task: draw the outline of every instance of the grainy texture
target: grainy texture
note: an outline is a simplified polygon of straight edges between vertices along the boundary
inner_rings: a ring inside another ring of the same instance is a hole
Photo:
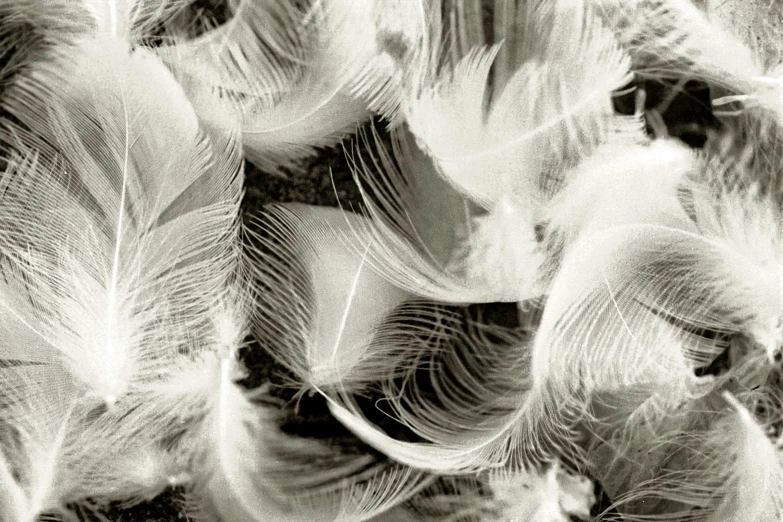
[[[783,45],[780,41],[779,36],[780,27],[783,20],[783,1],[779,0],[703,0],[704,8],[710,18],[720,23],[731,33],[738,37],[763,57],[763,62],[766,67],[773,67],[781,63],[783,55]]]

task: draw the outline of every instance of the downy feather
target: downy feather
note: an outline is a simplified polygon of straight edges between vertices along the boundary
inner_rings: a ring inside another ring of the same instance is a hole
[[[782,506],[777,486],[782,478],[779,450],[747,408],[759,392],[743,391],[741,397],[735,398],[727,392],[716,391],[713,396],[690,403],[662,423],[638,430],[633,434],[637,439],[634,453],[629,453],[612,465],[599,472],[623,519],[631,522],[658,519],[677,521],[699,521],[780,520]],[[726,385],[731,381],[722,379]]]
[[[82,41],[76,53],[55,55],[18,82],[4,100],[4,110],[14,118],[3,120],[3,133],[12,144],[11,167],[3,174],[0,219],[3,225],[0,253],[29,283],[27,294],[35,305],[26,321],[61,354],[66,367],[110,405],[137,383],[153,376],[201,325],[204,300],[223,285],[233,252],[225,246],[235,224],[241,188],[240,162],[230,141],[222,146],[200,130],[198,121],[181,90],[157,58],[140,49],[129,54],[125,43],[103,38]]]
[[[533,349],[533,389],[547,390],[547,400],[563,414],[588,420],[593,414],[588,406],[599,397],[614,393],[621,404],[611,406],[626,416],[617,421],[631,427],[660,419],[688,400],[711,392],[711,380],[697,378],[693,371],[707,366],[727,348],[725,337],[702,335],[710,325],[673,312],[671,307],[688,301],[693,310],[709,310],[709,301],[687,293],[696,289],[699,273],[686,282],[682,266],[703,253],[692,245],[699,242],[698,233],[677,195],[685,177],[699,166],[687,148],[664,141],[646,145],[630,146],[620,153],[608,146],[570,173],[571,181],[552,207],[548,242],[555,245],[556,267]],[[711,325],[720,333],[726,330],[718,325]]]
[[[714,512],[707,520],[714,522],[720,521],[737,522],[748,519],[773,522],[783,518],[783,499],[780,492],[783,485],[783,455],[744,405],[727,393],[726,399],[735,411],[711,432],[709,441],[718,451],[711,471],[723,479],[723,487],[716,492],[721,501],[713,507]]]
[[[370,455],[334,454],[333,449],[316,440],[299,438],[284,434],[278,427],[280,413],[273,407],[255,402],[265,390],[247,392],[236,382],[246,374],[238,358],[238,351],[246,334],[249,316],[248,291],[238,290],[214,309],[213,317],[213,337],[205,340],[205,348],[200,357],[170,375],[167,381],[157,388],[158,397],[154,404],[180,405],[170,411],[182,415],[181,420],[190,426],[179,441],[177,451],[193,468],[194,492],[202,499],[190,505],[195,516],[227,521],[264,520],[297,521],[355,521],[366,520],[404,500],[426,484],[427,477],[399,466],[378,464]],[[248,283],[240,278],[237,285]]]
[[[248,236],[258,247],[249,249],[258,292],[256,299],[258,311],[254,326],[255,334],[294,375],[301,385],[321,390],[339,384],[350,388],[352,380],[367,381],[369,376],[356,374],[353,369],[364,360],[372,361],[374,353],[373,338],[385,318],[413,296],[391,285],[373,271],[360,252],[351,248],[352,230],[358,229],[364,218],[335,209],[294,204],[269,206],[261,222],[263,236],[248,232]],[[287,310],[284,316],[277,314],[278,310]]]
[[[58,362],[57,353],[44,342],[32,326],[21,319],[22,311],[32,306],[24,297],[24,285],[20,284],[12,267],[3,265],[4,278],[0,291],[5,306],[0,307],[0,435],[0,509],[15,522],[33,522],[44,511],[61,509],[65,504],[63,493],[58,484],[61,457],[68,451],[66,435],[72,410],[80,395],[80,390]],[[7,307],[8,303],[14,303],[15,307]]]
[[[315,148],[333,145],[371,115],[368,107],[394,119],[404,75],[401,65],[408,67],[416,61],[424,30],[424,8],[419,1],[377,0],[358,4],[341,0],[315,1],[304,12],[284,2],[237,0],[231,4],[233,15],[228,22],[191,41],[177,41],[158,50],[158,54],[173,67],[197,109],[206,117],[214,113],[229,112],[241,123],[247,158],[266,170],[276,171],[282,167],[292,167],[298,159],[314,154]],[[386,16],[398,10],[407,13],[405,17]]]
[[[95,25],[94,29],[98,34],[102,33],[109,34],[116,38],[129,44],[141,44],[160,29],[170,18],[189,4],[191,0],[80,0],[80,2],[91,16]]]
[[[614,31],[621,46],[627,49],[632,59],[632,70],[643,77],[660,78],[675,78],[686,77],[701,80],[712,86],[720,86],[735,92],[745,92],[750,85],[752,78],[762,75],[762,71],[750,49],[718,25],[710,22],[706,14],[697,8],[691,0],[593,0],[596,10],[601,13],[608,26]]]
[[[86,388],[76,380],[59,361],[58,354],[38,333],[20,320],[20,315],[3,308],[2,346],[0,350],[0,478],[0,505],[13,522],[36,521],[39,515],[52,512],[66,517],[72,514],[70,503],[89,510],[118,501],[125,506],[151,499],[176,482],[178,473],[176,464],[160,443],[156,431],[140,429],[139,419],[132,410],[108,416],[96,414],[105,408],[93,398],[84,395]],[[10,293],[23,298],[24,290],[5,284],[2,290],[5,302],[10,302]]]
[[[496,54],[504,47],[475,48],[453,65],[446,64],[437,75],[426,75],[411,88],[402,107],[409,129],[422,151],[432,159],[428,167],[424,158],[417,158],[414,165],[406,165],[410,156],[399,158],[402,172],[395,172],[385,152],[379,152],[380,164],[373,158],[375,170],[388,170],[379,176],[363,163],[359,175],[368,182],[368,206],[375,219],[382,215],[377,235],[381,238],[371,257],[395,284],[429,298],[458,302],[525,301],[542,295],[537,271],[543,260],[535,233],[547,201],[559,186],[563,168],[591,152],[604,138],[610,114],[610,92],[627,81],[627,62],[599,21],[583,8],[557,9],[539,4],[519,8],[520,25],[546,20],[552,24],[543,41],[550,42],[513,58],[513,65],[496,63]],[[445,231],[454,241],[450,251],[433,260],[416,235],[433,236],[422,228],[462,214],[455,229]],[[421,203],[425,197],[412,195],[416,185],[435,186],[424,176],[440,176],[463,196],[442,190],[441,216]],[[492,66],[509,72],[509,78],[500,84],[499,73],[489,79]],[[439,45],[429,51],[437,56]],[[584,55],[572,51],[582,47]]]
[[[405,325],[405,311],[396,316],[388,316],[411,296],[389,285],[368,267],[353,241],[363,219],[357,216],[347,216],[335,209],[322,209],[293,204],[272,207],[266,229],[269,239],[255,252],[256,280],[260,282],[257,300],[261,307],[255,328],[258,337],[270,345],[273,354],[292,371],[300,386],[311,387],[326,397],[332,414],[364,441],[402,464],[433,471],[479,469],[506,459],[509,427],[523,424],[517,417],[540,414],[534,405],[520,414],[513,399],[504,398],[503,393],[516,384],[491,382],[469,399],[473,405],[470,412],[460,412],[468,422],[483,418],[481,399],[493,394],[500,410],[477,427],[455,429],[449,406],[445,406],[435,418],[428,418],[414,394],[397,415],[404,424],[432,442],[417,443],[394,439],[368,421],[356,403],[352,392],[385,376],[405,376],[415,368],[415,352],[423,347],[416,343],[417,328],[409,323]],[[369,290],[363,293],[373,300],[371,309],[357,299],[359,285]],[[276,319],[268,313],[284,307],[289,311],[290,319]],[[470,379],[470,368],[455,370],[462,378]],[[449,335],[432,333],[433,339],[447,339]],[[402,329],[394,326],[395,317],[402,322]],[[439,323],[443,318],[431,322],[425,319],[423,325]],[[335,277],[336,270],[345,271],[345,276]],[[337,306],[325,304],[337,298]],[[452,391],[448,383],[445,378],[441,383]],[[396,392],[386,390],[387,399]],[[417,310],[426,314],[426,306]],[[509,359],[517,357],[512,350]],[[325,272],[331,277],[318,277]]]
[[[549,277],[555,274],[562,256],[591,234],[614,227],[644,223],[676,226],[688,219],[677,197],[677,190],[686,175],[696,168],[696,156],[684,146],[672,140],[648,140],[643,138],[636,118],[618,125],[618,133],[614,134],[589,157],[565,174],[566,186],[552,201],[546,211],[544,242],[550,261]]]
[[[397,461],[414,467],[439,473],[470,473],[506,465],[521,466],[534,466],[550,460],[556,455],[566,455],[577,460],[579,451],[573,442],[569,419],[558,413],[549,399],[550,391],[531,388],[528,370],[529,344],[523,341],[511,346],[493,346],[497,350],[486,350],[486,338],[469,339],[456,335],[456,346],[439,346],[438,338],[428,347],[424,344],[418,347],[420,360],[409,372],[408,376],[388,383],[384,389],[385,402],[393,417],[417,435],[420,440],[411,442],[394,438],[368,420],[352,396],[341,391],[328,397],[330,412],[363,441]]]
[[[408,131],[402,128],[392,134],[393,153],[389,152],[381,141],[379,135],[373,130],[373,144],[367,146],[369,159],[360,154],[357,161],[352,158],[351,168],[362,193],[367,215],[371,218],[366,227],[356,230],[358,238],[370,236],[366,255],[368,264],[395,285],[424,298],[455,303],[490,302],[498,300],[499,289],[488,287],[485,277],[470,272],[469,267],[455,263],[464,237],[470,234],[470,214],[479,209],[438,175],[432,161],[417,147]]]
[[[63,369],[56,364],[36,363],[25,367],[0,367],[0,382],[3,386],[0,413],[0,504],[4,516],[10,516],[14,522],[35,522],[41,514],[54,511],[64,513],[66,503],[73,499],[66,496],[68,485],[66,459],[76,448],[72,430],[71,416],[79,396]],[[13,340],[3,339],[4,344]],[[58,393],[52,393],[52,388]]]
[[[491,473],[489,480],[489,485],[500,511],[499,517],[486,517],[485,521],[528,520],[542,522],[568,522],[572,520],[590,520],[590,510],[596,500],[593,490],[593,483],[585,477],[571,474],[564,470],[559,463],[555,462],[546,471],[540,470]]]
[[[513,67],[498,65],[510,75],[503,84],[493,77],[492,93],[488,95],[488,76],[503,43],[495,47],[474,49],[457,64],[433,83],[420,86],[407,101],[405,111],[410,128],[424,150],[433,157],[442,175],[467,195],[490,211],[508,192],[529,206],[535,206],[551,187],[546,178],[550,168],[556,169],[561,156],[583,155],[602,140],[601,131],[610,113],[610,92],[626,82],[628,62],[618,49],[613,37],[603,29],[600,23],[585,6],[558,8],[541,5],[518,8],[535,21],[546,20],[552,22],[547,41],[517,59]]]

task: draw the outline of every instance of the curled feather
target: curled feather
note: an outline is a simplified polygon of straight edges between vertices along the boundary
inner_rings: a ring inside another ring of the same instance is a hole
[[[473,49],[453,65],[447,62],[436,74],[425,75],[408,93],[402,112],[423,156],[417,152],[396,154],[400,167],[393,167],[388,155],[381,150],[371,169],[364,161],[357,175],[367,182],[367,204],[378,225],[379,242],[371,256],[394,283],[430,298],[455,302],[524,301],[543,295],[538,272],[543,260],[536,235],[548,201],[561,186],[563,169],[589,154],[603,140],[608,129],[610,92],[627,81],[627,61],[601,23],[584,6],[562,9],[537,4],[518,8],[519,25],[548,20],[552,29],[535,49],[497,64],[496,58],[503,45]],[[446,227],[456,218],[454,228],[443,232],[454,244],[447,252],[428,252],[432,246],[419,238],[433,236],[424,229],[445,221]],[[425,197],[415,193],[416,186],[436,187],[429,177],[440,177],[452,187],[430,197],[439,199],[438,213],[424,204]],[[569,52],[578,46],[589,49],[587,62]],[[489,80],[492,67],[507,72],[507,78],[498,72]],[[459,22],[470,26],[472,19]],[[438,46],[429,52],[438,55]]]
[[[158,50],[158,54],[173,67],[199,112],[209,118],[211,114],[230,113],[241,124],[246,151],[250,160],[268,171],[293,166],[298,159],[311,155],[316,147],[332,146],[370,116],[369,108],[393,118],[399,104],[401,84],[404,80],[403,61],[408,68],[414,63],[424,36],[425,12],[419,1],[399,3],[388,0],[364,2],[359,6],[342,0],[316,1],[305,10],[280,2],[241,0],[231,4],[232,17],[228,22],[193,40],[177,41]],[[396,16],[396,9],[404,9],[405,17]]]

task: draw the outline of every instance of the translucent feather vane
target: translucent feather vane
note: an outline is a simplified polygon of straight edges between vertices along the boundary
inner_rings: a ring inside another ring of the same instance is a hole
[[[782,5],[761,0],[295,0],[0,0],[0,522],[187,519],[208,522],[510,522],[775,521],[783,519],[783,186]]]
[[[230,155],[214,156],[208,135],[203,134],[188,102],[160,64],[143,51],[130,55],[119,43],[86,41],[76,59],[44,66],[6,96],[7,110],[23,124],[6,124],[4,132],[16,151],[3,182],[2,220],[5,225],[3,255],[28,277],[35,313],[28,319],[43,338],[64,356],[77,376],[110,403],[126,392],[135,380],[143,380],[177,350],[176,336],[198,327],[200,302],[224,282],[226,272],[216,264],[208,271],[198,269],[206,254],[213,260],[233,254],[223,246],[235,224],[239,192],[238,160]],[[223,192],[216,200],[200,202],[195,184],[215,181],[216,176]],[[148,98],[145,86],[152,80],[161,87],[156,98]],[[147,125],[153,117],[164,124],[153,136]],[[50,85],[68,84],[66,92],[52,92]],[[91,64],[106,62],[115,65],[97,70]]]

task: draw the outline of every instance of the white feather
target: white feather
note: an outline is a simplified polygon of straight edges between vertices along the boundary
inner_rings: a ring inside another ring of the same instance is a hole
[[[495,520],[533,520],[543,522],[567,522],[576,518],[583,520],[590,520],[590,509],[596,500],[593,491],[593,483],[585,477],[572,475],[563,470],[559,463],[555,462],[546,472],[534,471],[505,472],[490,475],[489,485],[502,514]]]
[[[397,289],[378,276],[365,261],[361,251],[362,245],[352,243],[352,231],[361,227],[362,218],[334,209],[296,204],[272,206],[261,223],[269,239],[261,241],[260,248],[255,250],[254,276],[261,290],[256,300],[259,306],[255,327],[257,337],[273,345],[272,352],[307,386],[326,388],[339,383],[349,387],[353,379],[366,380],[368,376],[356,374],[353,369],[374,355],[373,338],[386,317],[411,297],[407,292]],[[284,317],[275,312],[281,309],[289,310]]]
[[[616,34],[621,45],[628,50],[633,59],[633,70],[644,77],[663,78],[684,76],[701,79],[711,85],[724,87],[735,92],[745,92],[750,85],[751,79],[761,75],[762,71],[750,49],[718,25],[710,22],[705,14],[689,0],[635,0],[630,2],[619,0],[594,0],[598,10]]]
[[[371,115],[367,107],[394,118],[405,73],[400,62],[409,67],[415,60],[423,38],[425,14],[419,0],[409,0],[401,5],[390,0],[374,0],[357,4],[340,0],[317,1],[305,12],[280,2],[240,0],[232,3],[233,17],[225,24],[193,40],[162,48],[158,52],[174,69],[200,113],[206,116],[228,111],[241,123],[248,159],[268,170],[291,166],[300,158],[313,154],[315,148],[333,145]],[[406,17],[395,15],[397,9],[404,10]]]
[[[426,476],[398,466],[374,466],[374,457],[361,454],[335,455],[332,448],[320,442],[286,435],[278,427],[280,414],[275,409],[253,402],[260,392],[246,392],[236,383],[245,373],[236,356],[247,327],[247,293],[240,290],[213,311],[213,338],[205,343],[207,348],[199,358],[170,373],[167,380],[151,390],[156,398],[149,409],[167,407],[173,419],[180,415],[182,421],[191,424],[179,444],[178,453],[190,462],[195,491],[202,499],[198,510],[228,522],[236,520],[327,521],[358,521],[370,518],[412,495],[427,483]]]
[[[477,396],[464,399],[443,393],[444,404],[440,406],[433,400],[429,403],[410,391],[411,397],[387,396],[398,418],[424,441],[412,442],[395,439],[370,422],[349,394],[341,393],[327,397],[331,413],[363,441],[397,461],[415,468],[441,473],[469,473],[498,467],[506,464],[530,466],[550,459],[555,455],[576,456],[579,452],[573,443],[567,418],[558,414],[547,391],[526,388],[527,377],[518,375],[522,383],[515,386],[506,383],[507,396],[498,395],[499,382],[481,382],[473,392]],[[488,411],[472,401],[477,399],[490,399]],[[447,379],[435,385],[438,393],[449,390],[438,389]],[[455,406],[465,408],[457,411],[450,409]],[[458,389],[460,384],[452,383],[453,389]]]
[[[81,0],[82,4],[90,14],[95,24],[96,34],[107,35],[130,44],[136,44],[142,42],[145,37],[150,37],[157,28],[189,3],[189,0],[164,0],[160,1],[142,0]]]
[[[723,487],[719,489],[716,496],[723,496],[720,503],[713,508],[715,512],[708,520],[712,522],[723,521],[738,522],[742,520],[777,521],[783,517],[783,499],[780,492],[783,485],[783,463],[780,449],[774,446],[765,432],[752,415],[737,399],[727,394],[727,400],[735,412],[713,429],[710,442],[716,447],[718,457],[714,464],[714,472],[724,478]]]
[[[28,321],[46,342],[58,350],[73,374],[111,404],[138,381],[147,378],[177,353],[177,346],[200,326],[204,300],[224,284],[234,251],[225,244],[236,224],[241,179],[236,148],[229,142],[222,145],[199,130],[198,121],[179,87],[156,59],[142,50],[129,54],[122,43],[98,39],[84,42],[73,57],[60,57],[30,73],[4,100],[5,110],[22,123],[4,122],[4,131],[17,152],[3,178],[4,194],[0,204],[0,219],[4,225],[0,251],[29,282],[28,294],[35,304]]]
[[[503,46],[483,50],[475,49],[458,63],[453,70],[439,78],[435,84],[425,85],[408,100],[405,111],[412,132],[436,162],[444,178],[491,211],[504,194],[519,199],[524,211],[533,213],[546,184],[539,181],[549,168],[556,168],[555,156],[584,152],[591,142],[601,142],[601,122],[610,112],[609,93],[627,81],[627,61],[617,49],[613,37],[602,29],[600,22],[576,8],[559,11],[551,7],[539,6],[540,14],[530,7],[527,15],[539,20],[549,15],[552,23],[549,42],[532,51],[529,59],[516,64],[512,74],[506,82],[494,84],[491,98],[487,93],[487,79],[496,54]],[[585,137],[588,128],[594,135]]]
[[[499,286],[487,274],[476,270],[464,260],[468,248],[462,245],[471,238],[471,214],[481,211],[438,175],[432,161],[414,144],[411,134],[401,130],[393,135],[393,156],[383,145],[378,135],[374,133],[374,147],[369,146],[369,162],[363,155],[351,165],[355,178],[360,184],[367,214],[373,219],[357,230],[359,243],[366,236],[372,237],[372,241],[367,241],[367,263],[394,285],[425,298],[456,303],[489,302],[501,300],[515,290]],[[514,240],[510,246],[519,244]]]
[[[590,153],[605,137],[609,121],[611,91],[627,81],[627,61],[597,19],[580,7],[561,9],[539,4],[513,11],[520,26],[546,20],[551,28],[536,47],[497,65],[494,60],[501,47],[475,48],[453,65],[445,64],[437,75],[425,73],[410,90],[402,109],[409,128],[421,148],[431,158],[432,164],[414,154],[396,154],[402,170],[398,173],[383,150],[371,170],[363,160],[359,175],[368,182],[367,204],[377,224],[378,245],[370,255],[374,265],[397,285],[430,298],[458,302],[522,301],[542,296],[538,270],[543,260],[535,233],[547,201],[559,187],[563,169]],[[435,260],[418,236],[433,237],[424,227],[438,226],[446,219],[445,237],[455,242],[446,254],[437,251]],[[415,194],[415,186],[436,187],[429,177],[440,176],[463,196],[442,189],[436,196],[442,215],[426,207],[426,198]],[[500,72],[493,76],[490,96],[489,77],[492,66],[510,73],[504,81]],[[472,25],[475,12],[457,25]],[[432,56],[441,50],[435,43]],[[446,228],[455,219],[454,228]]]
[[[72,429],[71,416],[78,394],[74,388],[68,386],[69,382],[62,369],[54,365],[43,364],[36,366],[0,369],[0,381],[3,385],[3,400],[5,404],[0,412],[0,497],[0,503],[5,509],[4,514],[11,514],[21,522],[34,522],[39,515],[48,511],[66,511],[65,506],[69,499],[66,494],[68,489],[67,466],[65,459],[76,448],[70,429]],[[53,387],[57,393],[52,393]]]
[[[766,521],[780,520],[782,505],[777,488],[782,476],[779,450],[747,408],[763,393],[744,389],[740,400],[718,390],[709,397],[686,403],[679,410],[661,422],[634,430],[632,451],[625,451],[598,473],[624,520],[635,521],[648,520],[653,517],[676,521],[736,521],[749,519]],[[613,452],[613,441],[604,445],[604,451]],[[731,379],[722,379],[724,385],[731,385]],[[727,401],[731,410],[726,411]]]
[[[697,168],[696,157],[690,150],[672,140],[657,140],[650,143],[641,142],[635,138],[643,136],[634,130],[636,123],[630,122],[632,128],[618,133],[597,149],[594,154],[566,173],[567,185],[552,201],[547,211],[546,242],[549,250],[556,249],[562,255],[592,234],[614,227],[635,224],[641,224],[681,226],[689,220],[677,197],[678,188],[688,174]],[[549,272],[554,274],[559,265],[554,259]]]

